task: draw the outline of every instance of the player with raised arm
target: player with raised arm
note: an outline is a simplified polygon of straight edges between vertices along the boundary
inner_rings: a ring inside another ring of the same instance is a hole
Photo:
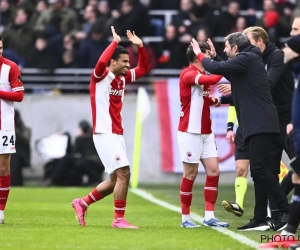
[[[105,166],[105,171],[110,175],[110,179],[101,183],[83,198],[74,199],[71,203],[74,209],[79,225],[86,226],[85,216],[88,206],[112,193],[114,194],[114,219],[112,225],[115,228],[130,228],[137,229],[138,227],[131,224],[124,218],[130,175],[129,161],[127,160],[125,141],[123,136],[122,115],[122,110],[125,84],[132,82],[146,74],[149,70],[148,57],[142,41],[134,32],[127,30],[127,37],[132,43],[138,47],[139,57],[137,68],[130,69],[129,58],[128,52],[125,48],[117,45],[121,40],[120,36],[116,33],[114,27],[111,27],[113,40],[100,57],[94,70],[91,75],[90,88],[90,93],[93,124],[93,137],[95,146],[100,158]]]
[[[205,216],[203,224],[206,226],[211,226],[228,227],[229,223],[219,221],[214,215],[214,205],[216,202],[218,191],[218,185],[220,172],[218,164],[218,155],[213,133],[211,128],[210,109],[210,105],[214,104],[214,99],[210,97],[210,85],[215,84],[221,80],[222,76],[218,75],[206,75],[203,67],[201,63],[197,58],[193,50],[193,46],[191,44],[187,51],[187,57],[190,63],[189,67],[183,70],[180,75],[180,99],[182,107],[178,129],[178,142],[180,155],[183,165],[184,172],[180,188],[180,196],[182,215],[182,222],[181,226],[184,228],[196,228],[201,227],[191,219],[190,212],[190,208],[192,201],[192,188],[197,175],[200,161],[203,165],[207,175],[204,189],[205,209]],[[205,41],[199,44],[201,51],[209,57],[209,46]]]
[[[16,137],[15,139],[14,108],[14,102],[22,102],[24,95],[24,89],[23,85],[20,71],[17,65],[13,62],[3,57],[3,44],[1,36],[0,38],[0,224],[4,224],[4,212],[7,202],[10,189],[10,164],[11,154],[16,152],[15,147]]]

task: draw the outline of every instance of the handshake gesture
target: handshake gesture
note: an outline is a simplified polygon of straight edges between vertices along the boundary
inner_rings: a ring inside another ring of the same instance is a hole
[[[128,38],[128,39],[135,45],[139,47],[143,47],[143,43],[141,39],[137,36],[136,35],[134,31],[132,32],[129,30],[128,29],[126,33]],[[114,41],[116,41],[118,44],[121,40],[120,36],[116,33],[114,26],[111,26],[111,29]]]

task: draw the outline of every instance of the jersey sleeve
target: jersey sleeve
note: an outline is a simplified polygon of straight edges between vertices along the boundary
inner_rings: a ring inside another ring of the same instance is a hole
[[[13,92],[20,91],[24,91],[24,88],[22,80],[21,73],[17,65],[15,64],[13,64],[10,70],[9,75],[9,81],[11,85],[12,90]]]
[[[222,76],[220,75],[212,75],[214,74],[209,75],[205,75],[195,71],[190,71],[186,73],[183,76],[182,80],[188,85],[213,85],[219,82],[222,78]]]
[[[148,55],[147,54],[146,50],[143,45],[143,47],[139,48],[138,47],[139,59],[137,67],[134,68],[127,71],[125,78],[125,82],[128,83],[136,81],[138,79],[148,73],[149,69]]]

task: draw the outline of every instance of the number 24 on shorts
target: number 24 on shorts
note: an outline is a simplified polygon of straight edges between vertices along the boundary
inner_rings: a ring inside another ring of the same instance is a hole
[[[1,145],[5,146],[9,146],[9,144],[14,145],[15,145],[14,136],[15,135],[11,135],[10,140],[8,136],[2,136],[2,140],[3,144]]]

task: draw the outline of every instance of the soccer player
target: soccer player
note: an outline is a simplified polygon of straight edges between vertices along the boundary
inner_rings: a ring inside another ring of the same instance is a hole
[[[129,70],[130,66],[128,53],[125,48],[117,45],[121,40],[120,36],[116,33],[113,25],[111,28],[113,40],[100,57],[94,70],[91,76],[90,87],[90,91],[93,125],[93,137],[96,149],[105,167],[105,171],[110,175],[110,179],[101,183],[93,190],[83,198],[74,199],[71,203],[74,209],[79,225],[86,226],[85,216],[88,206],[112,193],[114,194],[114,219],[112,223],[112,228],[127,228],[138,229],[138,227],[129,223],[124,217],[126,205],[126,201],[130,176],[129,162],[127,158],[125,143],[123,135],[122,116],[122,110],[125,84],[132,82],[146,74],[149,70],[148,57],[142,41],[134,32],[127,30],[127,37],[132,43],[138,47],[139,57],[139,61],[137,67]]]
[[[0,210],[0,224],[4,224],[4,212],[7,202],[9,194],[10,188],[10,164],[11,154],[16,152],[15,147],[16,140],[15,136],[14,115],[14,102],[22,102],[24,95],[24,89],[23,85],[20,71],[17,65],[13,62],[3,57],[3,44],[1,36],[0,39],[0,142]]]
[[[207,175],[204,189],[205,209],[205,216],[203,224],[207,226],[212,226],[227,227],[230,223],[222,222],[215,218],[214,211],[214,206],[217,198],[218,190],[218,186],[220,171],[218,165],[218,155],[213,133],[211,129],[210,108],[210,104],[214,103],[214,99],[210,97],[210,85],[215,84],[221,80],[222,76],[216,75],[206,75],[203,67],[201,63],[197,58],[193,50],[192,46],[188,46],[187,57],[190,63],[189,67],[183,70],[180,75],[180,99],[182,107],[178,129],[178,142],[181,159],[183,163],[183,176],[180,188],[180,196],[182,215],[182,222],[181,226],[184,228],[194,228],[201,227],[191,219],[190,212],[190,208],[192,201],[192,188],[198,172],[199,161],[203,164]],[[202,52],[209,56],[209,45],[205,42],[199,43]]]

